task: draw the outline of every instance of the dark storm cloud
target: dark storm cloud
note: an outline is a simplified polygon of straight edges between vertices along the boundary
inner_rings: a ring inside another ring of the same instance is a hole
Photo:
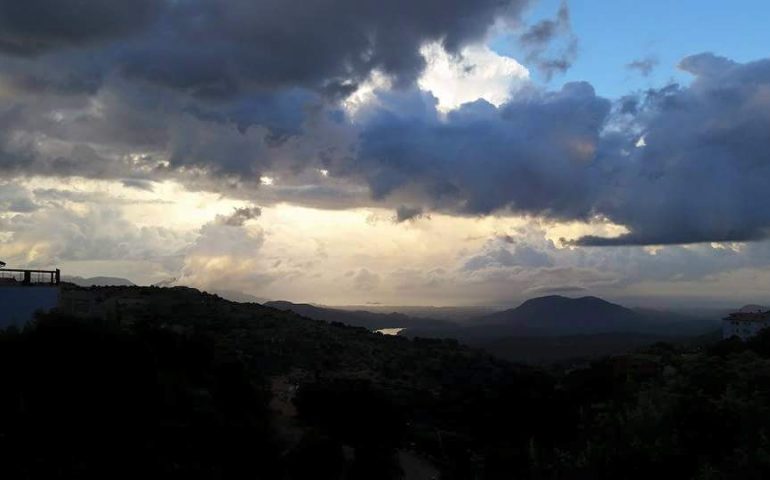
[[[16,174],[77,175],[99,178],[137,177],[131,170],[142,167],[142,176],[197,170],[200,175],[258,178],[271,163],[268,151],[301,134],[306,125],[320,115],[329,115],[328,122],[345,122],[344,115],[328,106],[348,95],[375,70],[383,72],[401,86],[410,85],[426,65],[419,49],[427,42],[440,42],[449,52],[456,53],[467,43],[480,39],[499,17],[515,18],[530,0],[399,0],[393,3],[376,0],[139,0],[133,3],[104,0],[0,0],[0,94],[0,122],[4,128],[0,136],[0,170]],[[141,151],[149,161],[139,166],[131,157]],[[319,155],[332,156],[331,149],[321,145]],[[253,126],[264,128],[252,134]]]
[[[441,42],[450,53],[456,53],[467,43],[481,38],[498,17],[516,18],[530,0],[398,0],[390,3],[377,0],[322,0],[310,2],[300,0],[138,0],[127,2],[108,0],[0,0],[0,52],[7,55],[1,72],[14,83],[29,90],[90,91],[100,87],[103,79],[116,72],[136,81],[159,85],[197,99],[216,100],[278,89],[307,88],[330,98],[345,98],[374,70],[382,71],[403,86],[411,84],[426,65],[419,48],[427,42]],[[37,63],[10,61],[14,59],[35,58]]]
[[[525,214],[566,220],[604,218],[627,227],[630,232],[617,238],[584,237],[574,242],[579,245],[637,245],[760,240],[768,236],[770,209],[764,208],[770,198],[770,60],[740,64],[708,54],[684,58],[680,67],[696,77],[690,87],[672,86],[648,92],[636,100],[626,96],[614,109],[609,101],[596,96],[588,84],[567,84],[560,92],[522,91],[499,109],[480,100],[449,113],[444,122],[437,119],[429,96],[413,94],[408,100],[391,93],[380,96],[383,106],[369,117],[361,138],[358,163],[376,198],[419,201],[430,208],[472,214],[485,214],[503,209]]]
[[[555,92],[526,86],[498,108],[480,99],[441,116],[431,93],[418,91],[412,83],[425,64],[419,51],[424,42],[440,41],[451,54],[483,35],[499,16],[519,14],[526,0],[431,0],[384,2],[369,0],[269,0],[87,1],[0,1],[0,171],[5,178],[34,175],[112,179],[134,188],[147,188],[151,181],[178,180],[192,189],[205,189],[261,203],[254,195],[258,188],[271,203],[289,200],[331,208],[376,204],[393,208],[401,221],[433,210],[466,215],[482,215],[502,211],[561,220],[607,219],[630,229],[620,238],[585,237],[576,241],[581,245],[632,245],[754,240],[767,237],[770,219],[770,139],[770,59],[743,64],[708,54],[687,57],[679,66],[695,78],[690,86],[673,85],[612,101],[598,96],[588,83],[570,83]],[[567,69],[578,48],[565,2],[555,17],[526,29],[520,38],[545,76]],[[375,69],[391,76],[398,88],[376,92],[376,100],[351,118],[338,103]],[[279,179],[271,189],[259,187],[262,174]],[[304,183],[298,180],[325,171]],[[14,209],[32,208],[19,202]]]
[[[160,0],[134,0],[128,1],[112,0],[3,0],[0,3],[0,51],[16,55],[34,55],[59,48],[76,46],[122,36],[140,31],[146,27],[160,11],[164,2]]]
[[[644,58],[635,60],[627,64],[626,68],[630,70],[634,70],[640,73],[641,75],[646,77],[650,75],[654,69],[658,66],[659,60],[653,56],[649,56]]]
[[[476,215],[503,210],[564,220],[588,220],[599,216],[628,227],[631,232],[618,238],[584,237],[576,245],[634,245],[756,240],[766,237],[770,213],[760,206],[769,201],[770,153],[770,60],[741,64],[706,54],[685,59],[680,66],[696,77],[690,87],[672,85],[637,96],[627,96],[615,104],[596,95],[588,83],[572,83],[555,93],[526,87],[500,108],[479,100],[440,117],[433,96],[413,89],[379,92],[377,104],[366,109],[355,123],[336,110],[330,110],[312,93],[278,93],[266,100],[258,95],[221,103],[219,108],[189,102],[121,83],[100,94],[100,114],[82,113],[62,121],[49,116],[51,106],[63,110],[88,104],[83,100],[38,95],[0,107],[0,168],[8,175],[82,176],[140,181],[176,178],[195,188],[210,188],[246,199],[264,172],[280,171],[287,180],[266,194],[275,203],[285,194],[305,205],[358,206],[368,201],[354,187],[358,181],[368,185],[374,203],[392,206],[420,205],[429,210]],[[310,168],[326,168],[338,186],[291,184],[291,178]],[[342,132],[353,139],[354,148],[335,150],[322,142]],[[265,123],[291,133],[285,137],[251,126]],[[41,132],[53,142],[43,150],[38,146]],[[144,155],[127,154],[137,148],[149,149]],[[636,146],[642,136],[646,147]]]
[[[487,214],[506,207],[521,212],[558,218],[586,218],[590,216],[595,194],[593,186],[602,172],[591,163],[600,155],[600,131],[610,112],[610,102],[595,95],[591,86],[585,83],[570,83],[559,92],[521,91],[510,102],[498,109],[482,100],[464,106],[448,115],[446,121],[439,121],[435,108],[435,100],[420,94],[388,94],[394,107],[381,109],[371,116],[361,136],[358,168],[362,169],[376,198],[414,194],[423,196],[422,201],[434,208],[474,214]],[[398,107],[405,103],[424,106],[407,111]]]
[[[649,93],[642,109],[637,115],[643,130],[645,148],[631,148],[627,156],[618,159],[620,169],[604,187],[606,191],[596,209],[631,230],[629,234],[613,239],[586,237],[577,242],[582,245],[655,244],[692,243],[707,241],[749,241],[767,237],[770,220],[770,209],[764,208],[770,201],[770,115],[770,59],[740,64],[710,54],[703,54],[684,58],[679,67],[695,76],[691,87],[670,87]]]
[[[38,73],[31,71],[23,71],[7,74],[8,84],[14,90],[28,94],[38,95],[52,93],[60,95],[95,94],[101,86],[103,79],[100,72],[89,72],[84,69],[76,73],[70,66],[66,66],[61,70],[56,70],[43,73]]]
[[[223,98],[255,87],[264,88],[304,86],[335,96],[346,96],[376,68],[394,77],[398,84],[407,85],[417,78],[425,63],[418,50],[425,42],[440,41],[451,52],[456,52],[469,41],[479,38],[499,16],[518,14],[529,0],[400,0],[389,2],[374,0],[325,0],[310,2],[298,0],[189,0],[178,2],[170,2],[164,20],[138,40],[127,44],[121,60],[125,74],[205,98]]]

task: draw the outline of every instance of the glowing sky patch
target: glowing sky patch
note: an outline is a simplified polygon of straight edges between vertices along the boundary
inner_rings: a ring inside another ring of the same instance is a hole
[[[428,64],[419,81],[419,86],[437,97],[439,110],[445,112],[452,110],[467,102],[483,99],[497,107],[510,99],[513,90],[529,78],[529,73],[525,67],[518,63],[515,59],[497,54],[484,45],[468,46],[455,56],[449,54],[438,44],[425,45],[420,51]]]

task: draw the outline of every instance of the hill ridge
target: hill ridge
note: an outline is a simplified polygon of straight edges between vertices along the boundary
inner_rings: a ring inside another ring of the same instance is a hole
[[[643,317],[629,308],[616,304],[595,296],[586,296],[575,298],[558,295],[550,295],[528,299],[517,307],[482,317],[479,321],[478,325],[497,325],[506,326],[519,333],[555,335],[606,333],[631,330],[640,326],[644,323]]]

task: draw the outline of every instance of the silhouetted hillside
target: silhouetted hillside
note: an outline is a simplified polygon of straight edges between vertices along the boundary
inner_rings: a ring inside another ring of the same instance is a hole
[[[218,295],[223,298],[230,301],[240,303],[255,303],[264,304],[268,302],[267,299],[235,290],[219,289],[209,289],[207,292]]]
[[[754,304],[748,304],[750,305],[745,305],[739,309],[737,310],[740,312],[751,312],[766,311],[770,310],[767,306],[760,305]]]
[[[94,286],[98,287],[107,286],[134,286],[135,284],[129,280],[124,278],[100,276],[87,278],[76,276],[63,276],[62,280],[76,285],[82,287],[89,287]]]
[[[553,295],[531,299],[526,301],[518,307],[486,316],[478,319],[478,325],[499,325],[507,327],[511,334],[556,335],[591,334],[600,333],[632,331],[644,328],[644,320],[642,316],[629,309],[596,297],[571,298]]]
[[[435,319],[414,317],[399,313],[376,313],[360,310],[354,311],[321,307],[308,304],[299,304],[283,301],[266,302],[265,305],[281,310],[293,312],[308,318],[330,322],[339,322],[349,325],[362,327],[372,330],[391,328],[415,328],[419,327],[430,328],[440,328],[451,326],[451,323]]]
[[[401,335],[412,337],[454,338],[464,343],[484,349],[502,358],[513,361],[531,363],[563,362],[628,352],[634,349],[660,341],[687,342],[690,337],[706,334],[719,328],[718,320],[693,317],[672,312],[644,309],[631,309],[594,297],[570,298],[559,296],[548,296],[528,300],[518,307],[479,318],[460,325],[447,325],[436,327],[419,326],[406,329]]]
[[[369,304],[367,305],[339,306],[332,307],[336,310],[353,311],[364,311],[381,314],[400,313],[413,318],[440,320],[446,322],[460,324],[467,322],[500,310],[499,308],[487,306],[444,306],[440,307],[430,306],[411,306],[385,305]]]
[[[544,370],[511,364],[453,341],[386,336],[336,322],[317,321],[261,305],[235,303],[188,288],[65,287],[63,294],[77,301],[78,319],[61,312],[46,315],[23,330],[0,331],[0,363],[12,366],[2,378],[0,402],[0,474],[4,478],[165,478],[325,480],[532,479],[769,478],[767,433],[770,429],[770,329],[748,342],[732,339],[702,346],[659,343],[630,354],[607,357],[575,367]]]

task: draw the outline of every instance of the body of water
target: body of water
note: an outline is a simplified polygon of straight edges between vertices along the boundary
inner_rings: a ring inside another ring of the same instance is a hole
[[[405,328],[386,328],[384,329],[376,330],[377,333],[380,333],[386,335],[398,335]]]

